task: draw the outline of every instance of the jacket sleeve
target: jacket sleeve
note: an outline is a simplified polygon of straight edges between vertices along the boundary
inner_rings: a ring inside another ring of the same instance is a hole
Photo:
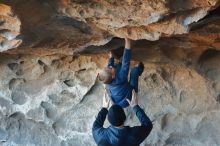
[[[114,57],[110,57],[112,58],[109,58],[107,67],[108,66],[109,67],[110,66],[114,67]]]
[[[122,79],[127,79],[129,71],[130,62],[131,58],[131,50],[126,48],[125,47],[122,60],[122,64],[120,72],[119,72],[121,80]]]
[[[137,140],[137,141],[139,144],[144,141],[144,140],[150,133],[153,127],[153,125],[150,119],[149,118],[141,108],[137,105],[133,108],[133,109],[141,124],[141,126],[139,126],[133,127],[134,132],[136,135],[138,139]]]
[[[109,111],[105,108],[102,108],[99,112],[97,117],[96,118],[96,119],[93,124],[92,131],[92,133],[96,143],[98,144],[104,137],[104,132],[105,128],[103,128],[104,122],[106,118],[106,116],[108,112]]]

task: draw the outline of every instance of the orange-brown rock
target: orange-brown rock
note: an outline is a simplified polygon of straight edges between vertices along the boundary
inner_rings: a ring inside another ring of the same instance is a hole
[[[3,43],[1,51],[17,48],[9,53],[16,53],[29,54],[29,53],[41,55],[58,54],[64,54],[69,55],[76,54],[85,48],[92,45],[97,46],[103,45],[110,41],[112,37],[118,37],[122,38],[126,36],[134,40],[143,39],[151,41],[160,40],[156,42],[149,42],[149,45],[158,44],[163,47],[168,48],[182,47],[183,48],[193,48],[200,49],[210,47],[219,47],[219,5],[219,0],[183,0],[179,1],[163,0],[139,0],[135,1],[131,0],[118,1],[114,0],[103,0],[99,1],[95,0],[47,0],[43,1],[33,0],[28,1],[22,0],[3,0],[1,7],[2,15],[7,15],[7,22],[0,26],[2,31],[15,24],[16,32],[13,28],[10,32],[14,37],[9,41],[5,41],[8,43]],[[14,13],[12,17],[9,13]]]
[[[215,146],[220,145],[220,128],[219,124],[220,120],[220,15],[220,0],[94,0],[0,0],[0,7],[0,142],[0,146],[95,146],[91,131],[93,122],[101,106],[105,86],[97,78],[97,74],[106,65],[108,58],[107,52],[112,51],[115,56],[121,55],[123,50],[115,49],[124,45],[123,37],[128,37],[134,40],[132,44],[132,59],[130,67],[134,66],[140,61],[144,62],[145,70],[139,78],[139,103],[154,123],[153,129],[149,136],[140,146],[157,145],[174,146],[178,145],[191,146]],[[131,108],[126,108],[127,119],[125,125],[134,126],[140,124]],[[110,125],[106,121],[105,126]]]

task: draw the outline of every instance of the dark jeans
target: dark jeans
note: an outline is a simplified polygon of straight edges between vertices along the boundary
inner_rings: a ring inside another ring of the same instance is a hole
[[[140,73],[140,68],[138,67],[133,67],[130,72],[130,78],[129,83],[133,89],[134,89],[137,94],[138,91],[138,81]]]

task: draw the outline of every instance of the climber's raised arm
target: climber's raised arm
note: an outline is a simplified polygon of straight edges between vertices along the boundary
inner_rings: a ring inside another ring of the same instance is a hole
[[[130,63],[131,57],[131,40],[129,38],[125,38],[125,47],[122,60],[122,66],[120,71],[120,75],[121,79],[127,79],[129,70]]]

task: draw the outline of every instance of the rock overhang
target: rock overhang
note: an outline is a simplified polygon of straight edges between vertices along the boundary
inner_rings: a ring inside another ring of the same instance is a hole
[[[93,0],[84,1],[72,0],[58,0],[54,1],[50,0],[42,1],[33,0],[29,1],[20,0],[16,1],[8,1],[4,0],[1,5],[1,52],[7,51],[13,53],[45,55],[60,54],[70,55],[77,54],[92,46],[101,46],[106,44],[111,41],[114,36],[119,38],[128,37],[134,40],[146,39],[152,47],[157,42],[156,48],[161,47],[170,47],[195,48],[200,49],[211,47],[218,49],[220,44],[218,40],[220,37],[219,29],[220,17],[218,13],[219,0],[204,0],[170,1],[158,0],[160,1],[148,0],[140,0],[136,1],[128,0],[123,1],[105,0],[101,1]],[[210,15],[215,16],[211,18]]]

